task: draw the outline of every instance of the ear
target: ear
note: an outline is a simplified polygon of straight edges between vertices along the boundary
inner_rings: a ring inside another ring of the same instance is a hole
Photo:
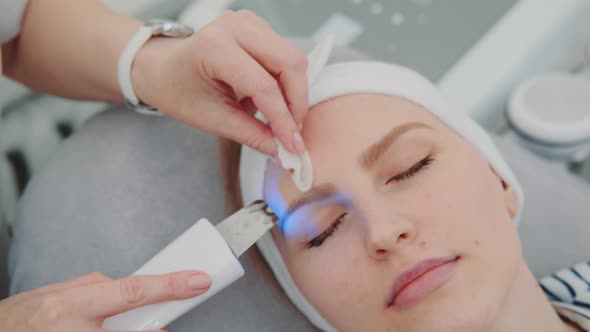
[[[516,215],[517,209],[517,200],[516,195],[512,187],[503,179],[498,175],[494,169],[490,167],[490,168],[497,179],[502,188],[505,205],[507,212],[513,219]]]

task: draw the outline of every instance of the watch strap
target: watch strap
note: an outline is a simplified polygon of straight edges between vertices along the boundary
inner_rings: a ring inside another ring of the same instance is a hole
[[[150,115],[163,115],[159,111],[154,108],[140,102],[134,91],[131,78],[131,71],[133,63],[138,52],[143,46],[153,35],[153,31],[151,27],[145,26],[141,26],[130,40],[122,52],[118,62],[118,66],[117,73],[119,85],[123,96],[127,105],[134,108],[139,113]]]

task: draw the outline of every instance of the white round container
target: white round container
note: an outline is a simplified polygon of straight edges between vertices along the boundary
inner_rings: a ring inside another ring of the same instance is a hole
[[[514,90],[509,101],[508,110],[508,117],[520,139],[525,146],[547,158],[564,162],[584,160],[590,153],[590,80],[565,73],[552,73],[532,78],[526,81]]]

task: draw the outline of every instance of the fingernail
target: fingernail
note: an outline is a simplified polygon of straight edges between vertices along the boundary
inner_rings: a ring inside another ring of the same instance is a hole
[[[295,132],[294,137],[294,145],[296,152],[301,153],[303,153],[305,150],[306,149],[302,138],[299,132]]]
[[[210,286],[211,282],[211,280],[209,276],[205,274],[196,274],[191,276],[190,276],[187,281],[190,288],[197,290],[206,289]]]

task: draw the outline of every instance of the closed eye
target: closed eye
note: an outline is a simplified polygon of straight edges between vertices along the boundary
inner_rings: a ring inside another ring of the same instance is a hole
[[[427,156],[427,157],[423,159],[406,170],[390,178],[386,183],[387,184],[391,183],[392,182],[400,182],[410,178],[415,175],[420,171],[424,169],[434,161],[434,160],[431,156]]]
[[[307,245],[308,248],[317,247],[321,246],[325,240],[333,234],[342,223],[344,218],[347,214],[348,213],[343,213],[323,232],[308,242]]]

